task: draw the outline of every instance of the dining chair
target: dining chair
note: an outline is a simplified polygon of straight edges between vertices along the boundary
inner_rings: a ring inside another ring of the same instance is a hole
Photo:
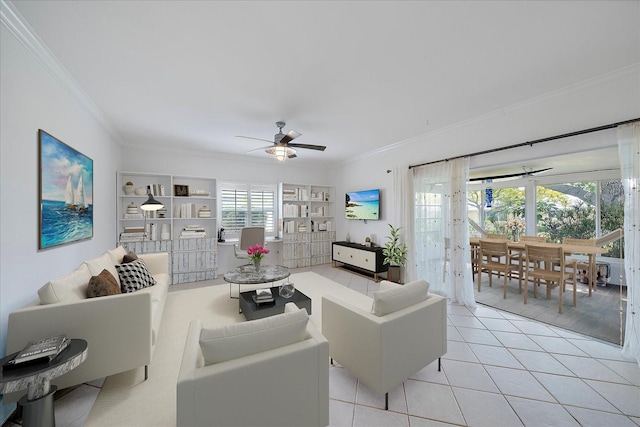
[[[493,233],[488,233],[487,232],[486,239],[494,239],[507,240],[508,238],[507,234]]]
[[[479,247],[475,245],[471,245],[471,258],[472,276],[472,280],[475,281],[475,276],[477,273],[478,269],[478,265]]]
[[[520,268],[511,262],[511,254],[509,249],[507,240],[502,241],[488,240],[480,239],[479,244],[478,269],[478,279],[477,283],[478,293],[481,289],[481,280],[483,271],[487,271],[489,275],[489,286],[492,287],[492,273],[504,274],[503,294],[503,298],[506,298],[507,290],[507,282],[512,271]],[[520,275],[518,279],[519,285],[519,292],[522,292],[522,278]]]
[[[247,250],[250,247],[256,245],[265,245],[265,227],[245,227],[241,229],[240,236],[238,244],[234,245],[234,253],[236,258],[243,259],[248,259],[249,257]]]
[[[541,281],[546,285],[546,299],[550,299],[552,289],[557,287],[559,295],[558,300],[559,307],[558,312],[562,314],[563,302],[563,296],[567,281],[571,281],[573,285],[573,306],[576,307],[577,290],[576,275],[576,262],[565,258],[564,251],[561,245],[546,245],[525,244],[526,257],[524,266],[525,270],[525,281],[524,304],[527,304],[528,288],[529,279],[533,281],[533,290],[534,298],[537,298],[537,288]]]
[[[576,266],[577,270],[586,276],[588,281],[587,283],[591,283],[592,267],[587,259],[587,261],[582,260],[570,259],[576,262]],[[564,237],[562,243],[566,245],[585,246],[596,246],[596,239],[588,239],[568,238]],[[584,283],[583,279],[581,283]]]
[[[523,276],[525,272],[524,265],[526,254],[524,249],[511,249],[512,255],[512,262],[516,262],[520,265],[519,274],[521,276]],[[546,237],[542,236],[523,235],[518,239],[523,243],[530,243],[534,244],[539,243],[546,243]]]

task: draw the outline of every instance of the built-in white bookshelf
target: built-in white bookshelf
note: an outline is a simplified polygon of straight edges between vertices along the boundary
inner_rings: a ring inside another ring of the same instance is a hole
[[[283,265],[289,268],[297,268],[323,264],[331,262],[331,244],[335,239],[334,204],[335,190],[333,186],[279,183],[279,217],[280,221],[279,234],[283,242]]]
[[[216,258],[217,211],[216,196],[216,179],[210,178],[118,171],[116,180],[117,209],[116,244],[123,245],[127,250],[153,252],[166,251],[170,253],[171,261],[172,283],[182,283],[213,278],[217,277]],[[162,209],[157,211],[142,211],[141,206],[148,198],[148,191],[152,193],[153,197],[164,205]],[[132,183],[132,188],[125,184]]]

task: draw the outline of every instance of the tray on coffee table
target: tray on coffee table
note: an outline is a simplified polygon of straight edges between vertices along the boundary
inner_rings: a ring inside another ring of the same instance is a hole
[[[241,311],[245,316],[247,320],[251,320],[263,318],[282,313],[284,312],[284,306],[289,302],[294,302],[300,308],[305,308],[308,314],[311,315],[311,299],[303,293],[296,289],[292,297],[286,298],[279,295],[279,287],[270,287],[274,300],[273,302],[263,302],[257,305],[252,296],[256,294],[255,290],[240,293],[239,303]]]

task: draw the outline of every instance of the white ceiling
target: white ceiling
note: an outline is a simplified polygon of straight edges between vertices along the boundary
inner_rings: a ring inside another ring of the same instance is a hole
[[[14,1],[14,5],[38,35],[99,108],[125,144],[233,154],[241,154],[266,144],[234,136],[243,135],[271,140],[277,131],[275,121],[287,121],[285,132],[294,128],[303,135],[294,142],[327,145],[325,153],[299,149],[297,162],[339,162],[549,92],[640,62],[639,12],[638,1],[448,1],[236,2],[214,1]],[[247,155],[266,156],[261,150]]]

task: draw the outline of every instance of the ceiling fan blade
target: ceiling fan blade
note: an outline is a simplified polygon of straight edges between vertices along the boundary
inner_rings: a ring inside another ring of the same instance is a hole
[[[315,145],[307,144],[303,144],[291,143],[293,144],[288,144],[290,147],[308,149],[323,151],[326,149],[326,146]]]
[[[554,168],[551,167],[547,168],[536,170],[531,171],[526,174],[528,175],[533,175],[538,173],[545,172],[545,171],[553,169]]]
[[[469,181],[483,181],[487,180],[500,179],[516,177],[520,177],[531,176],[538,173],[553,169],[551,168],[545,168],[537,170],[526,172],[521,172],[509,174],[498,175],[482,177],[474,178],[469,179]]]
[[[273,144],[266,146],[264,146],[252,149],[246,152],[246,153],[250,153],[265,149],[273,146]]]
[[[285,144],[294,139],[300,136],[302,134],[294,130],[291,130],[279,141],[280,143]]]
[[[260,138],[251,137],[245,136],[236,136],[237,138],[241,138],[257,140],[270,143],[273,144],[273,141]]]

